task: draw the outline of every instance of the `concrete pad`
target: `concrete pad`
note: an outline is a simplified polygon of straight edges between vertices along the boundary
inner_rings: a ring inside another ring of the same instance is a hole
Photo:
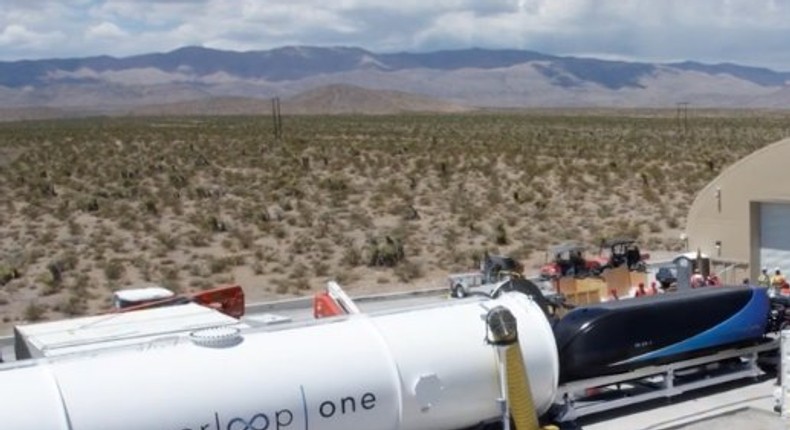
[[[739,429],[762,430],[783,430],[787,429],[790,423],[779,418],[777,414],[758,409],[747,407],[732,412],[724,413],[714,417],[700,420],[684,425],[666,428],[669,430],[698,430],[721,429]]]
[[[781,418],[773,411],[774,401],[775,378],[756,380],[748,379],[696,391],[668,400],[653,401],[583,418],[578,423],[586,430],[667,430],[738,429],[769,430],[790,429],[790,422]]]

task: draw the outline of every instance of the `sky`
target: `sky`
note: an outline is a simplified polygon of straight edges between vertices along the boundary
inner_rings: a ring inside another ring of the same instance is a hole
[[[102,55],[120,57],[153,52],[167,52],[187,45],[240,51],[263,50],[292,45],[327,46],[356,46],[376,52],[421,52],[472,47],[531,50],[551,54],[655,62],[692,60],[710,63],[728,62],[790,71],[790,0],[300,0],[0,0],[0,60],[80,57]]]

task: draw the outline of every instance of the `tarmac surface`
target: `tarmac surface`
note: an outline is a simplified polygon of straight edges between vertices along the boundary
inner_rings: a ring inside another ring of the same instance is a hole
[[[584,418],[578,422],[584,430],[699,430],[718,429],[739,430],[743,429],[758,430],[779,430],[790,429],[790,419],[781,418],[779,414],[773,411],[774,403],[775,378],[770,374],[757,381],[750,378],[692,392],[667,400],[657,400]]]

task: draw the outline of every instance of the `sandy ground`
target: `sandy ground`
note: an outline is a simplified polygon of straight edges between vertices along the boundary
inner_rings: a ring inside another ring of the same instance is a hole
[[[685,215],[697,191],[729,163],[778,138],[785,126],[778,119],[714,117],[698,120],[693,134],[680,134],[670,114],[666,117],[510,115],[288,118],[286,141],[272,139],[268,125],[257,118],[223,119],[109,119],[66,122],[4,124],[0,134],[0,329],[24,322],[107,312],[113,291],[151,281],[183,294],[235,282],[243,287],[250,302],[311,295],[335,279],[352,295],[443,286],[447,273],[475,270],[483,252],[510,255],[525,263],[527,273],[536,273],[549,247],[570,240],[585,242],[594,253],[602,237],[635,236],[643,249],[678,251]],[[403,247],[403,258],[390,267],[372,264],[375,255],[394,255],[389,241]]]

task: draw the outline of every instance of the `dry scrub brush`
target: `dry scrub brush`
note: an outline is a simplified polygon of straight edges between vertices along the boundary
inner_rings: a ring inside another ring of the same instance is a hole
[[[250,297],[305,294],[332,278],[360,287],[386,288],[388,282],[418,282],[425,276],[473,267],[473,259],[485,250],[513,253],[524,259],[564,238],[592,243],[620,233],[636,236],[650,246],[673,249],[694,194],[731,162],[788,134],[790,123],[780,116],[696,116],[681,130],[671,112],[651,116],[540,114],[505,114],[302,117],[287,117],[284,140],[274,141],[268,118],[98,119],[0,124],[0,200],[0,289],[14,282],[31,287],[6,291],[0,309],[7,319],[36,318],[96,311],[107,306],[108,291],[146,279],[176,288],[205,288],[216,282],[247,278]]]

